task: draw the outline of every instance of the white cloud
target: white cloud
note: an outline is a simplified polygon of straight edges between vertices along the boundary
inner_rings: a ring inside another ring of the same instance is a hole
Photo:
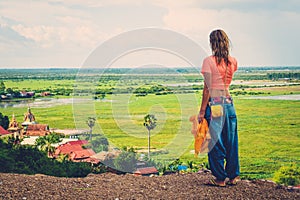
[[[233,43],[233,54],[237,56],[241,65],[263,65],[300,64],[300,60],[295,53],[300,45],[298,38],[300,34],[300,2],[293,0],[281,1],[277,0],[273,1],[247,0],[242,1],[236,0],[213,0],[209,1],[189,0],[184,1],[176,0],[167,0],[163,1],[157,0],[150,1],[146,0],[88,0],[84,1],[78,0],[21,1],[0,1],[0,29],[5,31],[0,36],[0,47],[9,40],[11,44],[7,46],[10,57],[0,49],[0,60],[6,60],[6,65],[22,64],[25,58],[27,64],[32,59],[33,64],[47,65],[50,59],[55,61],[57,65],[80,63],[98,44],[124,31],[150,26],[170,29],[182,33],[191,38],[206,48],[209,53],[208,35],[211,30],[217,28],[223,28],[229,35]],[[30,58],[30,52],[33,57],[39,54],[39,59]],[[13,42],[14,38],[19,40]]]
[[[177,5],[168,6],[168,14],[163,17],[166,26],[170,29],[184,33],[198,42],[206,48],[207,52],[210,52],[208,41],[208,35],[210,31],[217,28],[221,28],[225,30],[231,38],[233,45],[232,53],[238,57],[241,65],[300,65],[300,59],[296,58],[295,51],[297,44],[299,47],[300,43],[297,39],[300,32],[300,14],[293,11],[284,11],[271,9],[262,11],[258,9],[252,12],[245,12],[242,10],[225,8],[221,9],[203,8],[199,6],[193,6],[197,2],[191,2],[181,7]],[[283,58],[283,54],[295,55],[289,60]],[[224,4],[224,1],[211,1],[210,7],[216,3]],[[287,43],[292,48],[285,48]],[[235,1],[225,1],[228,3],[235,3]],[[253,3],[260,4],[258,1]]]
[[[109,38],[109,34],[102,32],[93,26],[75,23],[78,25],[72,26],[69,25],[65,26],[47,26],[43,25],[33,26],[25,26],[20,24],[18,25],[12,26],[12,29],[19,33],[21,35],[36,42],[38,44],[43,48],[48,48],[57,46],[70,45],[83,47],[88,48],[93,48],[97,44],[99,40],[101,41]],[[70,21],[76,21],[75,19]],[[68,24],[70,23],[65,23]]]

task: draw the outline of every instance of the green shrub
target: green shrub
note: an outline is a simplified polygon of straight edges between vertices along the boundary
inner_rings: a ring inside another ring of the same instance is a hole
[[[47,157],[47,155],[34,146],[24,145],[18,145],[12,146],[0,140],[0,172],[9,173],[34,174],[42,174],[61,177],[84,177],[92,172],[92,168],[90,164],[82,162],[76,163],[66,160],[60,162],[56,160]]]
[[[109,143],[106,137],[104,136],[100,136],[96,137],[91,141],[92,142],[84,146],[84,148],[92,148],[94,152],[108,151],[108,150]]]
[[[135,171],[136,167],[137,160],[137,156],[135,152],[134,152],[129,149],[129,151],[122,151],[122,153],[115,159],[113,163],[117,170],[124,172],[130,172],[130,173]]]
[[[300,184],[300,167],[298,167],[295,165],[291,165],[289,166],[282,166],[279,170],[275,172],[273,180],[277,183],[279,184],[290,185],[296,185]]]

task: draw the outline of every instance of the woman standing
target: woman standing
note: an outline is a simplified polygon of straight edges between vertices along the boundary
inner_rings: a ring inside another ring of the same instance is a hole
[[[204,59],[201,73],[204,75],[204,86],[201,106],[198,117],[199,121],[201,121],[205,118],[209,124],[209,128],[211,136],[211,140],[209,144],[209,148],[208,159],[211,170],[216,179],[212,179],[209,183],[216,186],[225,186],[225,179],[229,178],[228,184],[236,184],[239,179],[240,167],[239,169],[238,146],[237,121],[236,114],[232,99],[229,92],[229,87],[231,83],[234,73],[237,69],[237,60],[229,55],[229,39],[226,33],[222,30],[213,30],[210,35],[210,44],[212,51],[212,55]]]

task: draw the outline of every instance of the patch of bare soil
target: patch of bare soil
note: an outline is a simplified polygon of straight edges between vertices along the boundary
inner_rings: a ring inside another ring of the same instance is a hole
[[[235,186],[227,186],[223,188],[206,185],[207,181],[212,178],[210,174],[198,173],[180,174],[176,174],[154,177],[148,177],[136,176],[129,174],[123,175],[119,175],[108,173],[96,175],[92,174],[84,178],[61,178],[42,175],[34,175],[8,174],[0,173],[0,199],[49,199],[53,200],[58,199],[300,199],[300,191],[279,186],[271,182],[263,181],[252,181],[242,180]]]

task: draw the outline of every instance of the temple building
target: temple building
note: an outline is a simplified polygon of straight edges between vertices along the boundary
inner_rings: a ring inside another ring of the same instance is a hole
[[[23,138],[22,131],[21,132],[22,128],[19,125],[19,124],[16,120],[14,113],[12,116],[12,120],[10,121],[9,126],[7,130],[11,133],[12,133],[15,139],[19,138],[19,139]]]
[[[28,136],[44,136],[50,134],[50,130],[48,125],[46,124],[39,124],[35,121],[36,119],[34,115],[31,111],[30,107],[29,106],[27,113],[24,114],[24,122],[22,123],[23,129],[22,134]]]
[[[26,130],[24,127],[23,132],[23,134],[27,136],[44,136],[50,134],[50,130],[48,125],[46,124],[29,124],[26,126]]]
[[[22,126],[25,126],[29,124],[36,124],[35,120],[35,116],[34,115],[31,111],[30,107],[28,107],[28,109],[27,113],[24,114],[24,123],[23,121]]]

